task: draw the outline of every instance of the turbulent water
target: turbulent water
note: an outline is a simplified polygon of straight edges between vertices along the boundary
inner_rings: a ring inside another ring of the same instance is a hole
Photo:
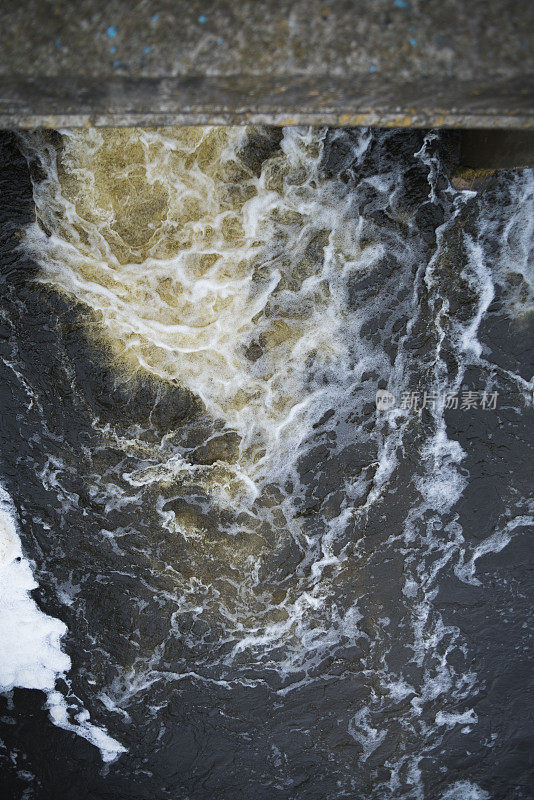
[[[532,489],[534,249],[534,173],[499,172],[480,193],[454,190],[455,137],[439,132],[214,127],[40,132],[2,138],[0,365],[2,375],[0,539],[0,637],[5,653],[0,681],[5,691],[0,753],[8,798],[336,800],[528,800],[534,797],[530,608],[532,601],[530,529],[534,520]]]

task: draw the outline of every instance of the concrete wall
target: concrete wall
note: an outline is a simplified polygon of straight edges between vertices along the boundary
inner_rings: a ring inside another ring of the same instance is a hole
[[[84,0],[3,0],[0,21],[0,125],[4,127],[238,123],[315,124],[508,128],[534,128],[534,4],[528,0],[292,0],[228,0],[193,2],[182,0]]]

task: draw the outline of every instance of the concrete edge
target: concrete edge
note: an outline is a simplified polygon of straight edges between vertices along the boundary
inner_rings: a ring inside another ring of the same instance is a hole
[[[520,81],[499,81],[487,76],[484,82],[440,83],[430,80],[413,83],[384,83],[373,76],[363,79],[322,76],[270,76],[248,75],[215,76],[195,75],[158,78],[134,78],[115,76],[110,78],[12,76],[0,76],[0,126],[7,128],[117,126],[213,125],[235,124],[310,125],[404,127],[482,128],[489,129],[534,129],[534,75]]]

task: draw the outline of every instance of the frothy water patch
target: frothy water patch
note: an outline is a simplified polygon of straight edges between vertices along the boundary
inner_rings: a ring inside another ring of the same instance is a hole
[[[247,166],[247,130],[239,128],[181,129],[156,131],[66,131],[60,153],[40,136],[28,143],[37,150],[46,176],[34,189],[39,224],[28,229],[26,243],[43,264],[42,280],[89,306],[127,375],[141,371],[161,380],[178,383],[200,398],[211,416],[239,435],[235,472],[243,471],[253,501],[266,481],[289,475],[312,427],[330,407],[341,391],[351,389],[353,367],[346,335],[347,276],[356,271],[368,271],[383,253],[383,244],[366,241],[357,225],[350,193],[335,180],[327,180],[320,173],[325,132],[287,128],[281,141],[266,140],[267,156],[262,164]],[[370,137],[364,132],[354,147],[354,156],[365,149]],[[173,476],[180,467],[173,462]]]
[[[490,796],[489,793],[470,781],[464,780],[466,781],[458,781],[452,786],[441,796],[440,800],[490,800]]]
[[[46,705],[53,723],[86,739],[100,749],[104,761],[112,761],[127,750],[103,730],[89,721],[89,713],[84,709],[78,710],[75,723],[70,721],[69,714],[73,708],[55,687],[59,677],[64,679],[71,668],[71,658],[62,650],[61,641],[67,632],[67,627],[63,622],[42,612],[29,593],[38,586],[33,576],[30,562],[23,556],[20,539],[16,529],[13,505],[7,492],[0,486],[0,653],[0,691],[7,693],[16,688],[35,689],[45,692],[47,696]]]
[[[327,557],[334,572],[342,568],[342,560],[328,543],[349,524],[350,511],[341,507],[325,527],[316,565],[310,558],[296,592],[291,587],[274,600],[268,587],[258,589],[268,554],[291,542],[304,554],[311,542],[297,506],[303,504],[299,461],[312,451],[317,426],[321,436],[333,433],[341,416],[350,414],[351,396],[366,369],[383,368],[389,361],[379,347],[368,350],[356,332],[378,305],[370,298],[367,316],[350,307],[349,281],[369,275],[385,256],[384,242],[365,231],[348,187],[336,176],[328,177],[323,167],[326,130],[287,129],[282,133],[257,133],[238,128],[188,129],[149,131],[65,131],[60,149],[39,133],[25,139],[29,158],[39,158],[41,178],[34,186],[38,224],[28,227],[25,243],[43,265],[39,280],[87,305],[94,321],[87,331],[111,348],[119,378],[134,388],[139,377],[187,390],[201,401],[212,426],[199,449],[163,438],[137,465],[114,478],[128,483],[131,504],[150,491],[162,491],[156,502],[159,524],[170,539],[184,540],[194,550],[195,575],[186,581],[177,568],[183,614],[198,607],[200,591],[204,612],[219,616],[238,638],[230,653],[269,651],[294,640],[296,661],[290,658],[286,669],[303,668],[313,643],[322,650],[346,628],[328,597],[331,592],[322,577]],[[369,130],[355,134],[346,157],[348,162],[361,158],[372,140]],[[204,495],[201,512],[172,494],[172,489],[186,485]],[[217,555],[233,567],[233,581],[214,581],[212,562]],[[393,176],[369,181],[370,192],[387,197],[394,180]],[[393,233],[403,270],[410,271],[413,255]],[[137,451],[139,431],[120,439],[125,452]],[[218,541],[210,534],[209,514],[220,513]],[[263,157],[256,161],[250,156],[251,138],[257,151],[259,138]]]
[[[0,487],[0,567],[1,573],[0,594],[0,648],[2,655],[0,666],[0,684],[4,692],[17,687],[50,691],[54,688],[57,677],[67,672],[71,666],[70,658],[61,649],[61,641],[67,630],[64,623],[41,612],[29,593],[39,585],[34,580],[30,564],[23,556],[19,537],[16,530],[11,501],[4,489]]]

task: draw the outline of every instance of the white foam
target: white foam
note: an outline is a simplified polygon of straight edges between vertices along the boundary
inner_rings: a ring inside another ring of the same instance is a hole
[[[477,785],[467,780],[455,782],[441,797],[440,800],[490,800],[490,795],[484,790]]]
[[[428,441],[423,450],[423,456],[428,466],[424,476],[417,481],[417,486],[429,508],[443,513],[449,510],[460,497],[465,488],[466,480],[459,472],[458,465],[465,457],[465,453],[458,442],[447,437],[445,425],[441,418],[434,434]]]
[[[48,707],[53,724],[82,736],[99,748],[104,761],[111,761],[127,749],[111,738],[103,729],[89,723],[89,713],[84,710],[79,711],[76,724],[70,722],[68,716],[69,706],[65,698],[55,687],[58,678],[64,678],[71,667],[71,660],[61,647],[61,641],[67,631],[67,627],[62,621],[42,612],[30,594],[38,585],[33,576],[29,561],[23,556],[21,542],[16,529],[13,505],[7,492],[0,485],[0,691],[8,692],[15,688],[36,689],[46,692]]]
[[[482,353],[482,346],[477,337],[478,330],[482,320],[495,295],[495,291],[491,273],[485,262],[483,249],[480,243],[474,243],[470,237],[466,237],[466,245],[469,258],[469,264],[462,272],[462,277],[467,280],[472,290],[478,293],[478,306],[476,312],[462,333],[460,343],[462,351],[466,353],[470,351],[478,358]]]
[[[49,691],[47,697],[47,706],[53,723],[63,729],[71,731],[84,738],[99,749],[104,762],[114,761],[120,754],[126,752],[126,748],[114,739],[102,728],[90,723],[90,716],[88,711],[84,709],[75,715],[76,724],[69,721],[69,706],[63,695],[57,691]]]
[[[452,727],[456,725],[467,725],[474,724],[478,721],[478,717],[472,708],[462,712],[438,712],[435,719],[436,724]]]
[[[512,317],[518,319],[534,310],[534,260],[533,256],[534,228],[534,170],[529,169],[516,172],[507,187],[506,194],[499,203],[492,202],[491,197],[486,203],[482,195],[483,212],[479,218],[479,237],[498,243],[496,247],[492,245],[492,269],[495,274],[495,278],[503,290],[505,299],[504,310]],[[521,277],[521,282],[512,286],[507,282],[510,276]]]
[[[38,586],[33,576],[29,562],[23,557],[20,540],[16,530],[9,495],[0,487],[0,651],[2,655],[0,662],[0,686],[4,692],[19,687],[47,691],[53,689],[57,677],[68,671],[71,665],[70,659],[61,649],[61,640],[67,630],[66,625],[61,621],[43,613],[29,593]]]
[[[362,747],[361,761],[365,762],[369,757],[380,745],[384,740],[387,734],[386,730],[379,731],[377,728],[373,727],[369,720],[369,709],[364,708],[355,715],[349,724],[348,729],[350,734]]]
[[[525,526],[530,526],[534,525],[534,517],[527,515],[519,515],[506,523],[502,529],[495,532],[474,547],[470,558],[465,562],[465,555],[455,569],[456,574],[463,582],[481,586],[481,581],[475,576],[476,566],[475,562],[483,556],[492,553],[497,553],[501,551],[510,543],[512,538],[511,533],[515,528]]]

